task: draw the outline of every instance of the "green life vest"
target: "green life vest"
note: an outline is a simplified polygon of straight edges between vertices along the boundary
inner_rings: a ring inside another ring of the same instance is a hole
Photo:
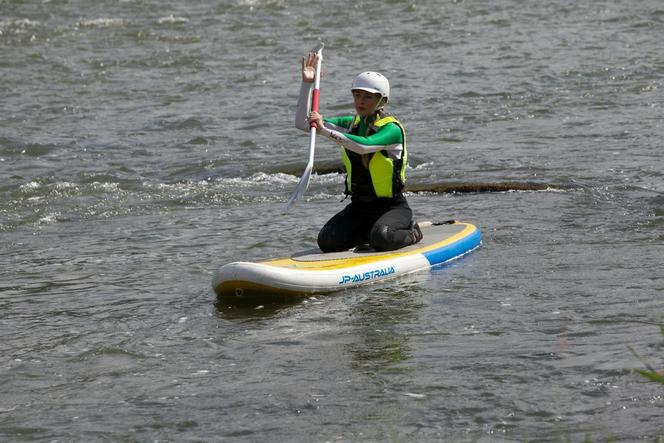
[[[394,123],[401,129],[403,150],[401,158],[397,160],[391,159],[385,150],[362,155],[346,149],[342,149],[342,158],[346,171],[346,193],[358,197],[362,200],[372,200],[376,198],[391,198],[401,193],[404,187],[406,179],[405,174],[407,161],[406,138],[405,130],[400,122],[392,116],[386,116],[380,118],[368,128],[366,136],[376,133],[383,126],[389,123]],[[360,116],[355,116],[348,133],[356,135],[359,130]]]

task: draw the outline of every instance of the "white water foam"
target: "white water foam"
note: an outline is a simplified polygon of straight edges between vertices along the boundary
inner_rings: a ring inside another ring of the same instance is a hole
[[[163,24],[184,24],[189,22],[189,19],[185,17],[175,16],[171,14],[171,15],[159,18],[156,23]]]
[[[96,18],[98,19],[87,20],[80,22],[79,21],[79,25],[83,27],[103,27],[120,26],[124,24],[124,20],[120,18]]]

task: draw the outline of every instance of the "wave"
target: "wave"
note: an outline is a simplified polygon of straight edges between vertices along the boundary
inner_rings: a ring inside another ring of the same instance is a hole
[[[283,173],[256,172],[247,177],[215,178],[169,182],[142,180],[123,180],[113,176],[80,177],[76,180],[51,181],[47,179],[30,180],[18,185],[0,187],[0,192],[7,197],[0,205],[0,231],[11,230],[24,225],[41,226],[61,222],[101,219],[122,216],[163,213],[184,209],[214,206],[229,206],[250,205],[256,203],[285,203],[300,176]],[[308,199],[327,199],[339,192],[343,178],[338,174],[312,175]]]
[[[17,186],[0,188],[7,198],[0,206],[0,232],[26,225],[41,226],[61,222],[102,219],[123,216],[163,213],[185,209],[209,207],[240,206],[269,203],[280,204],[285,202],[299,179],[301,168],[293,171],[286,167],[287,171],[270,172],[256,171],[247,176],[231,177],[208,177],[203,179],[166,182],[141,179],[124,179],[111,175],[96,175],[79,177],[75,180],[59,180],[39,179],[26,181]],[[406,192],[414,194],[437,194],[460,193],[555,191],[563,192],[574,187],[540,182],[415,182],[407,184]],[[341,196],[344,176],[337,171],[322,173],[313,173],[306,200],[318,200],[337,199]]]
[[[99,18],[95,19],[85,20],[77,23],[78,26],[86,28],[87,27],[99,28],[100,27],[102,28],[116,26],[121,26],[125,24],[125,20],[121,18]]]
[[[157,21],[158,24],[168,24],[172,25],[181,24],[185,24],[189,22],[189,19],[185,17],[177,17],[171,14],[171,15],[159,18]]]

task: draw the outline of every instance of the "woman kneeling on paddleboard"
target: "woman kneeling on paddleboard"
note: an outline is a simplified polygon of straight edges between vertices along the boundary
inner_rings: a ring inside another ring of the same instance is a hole
[[[412,219],[412,211],[403,194],[407,158],[405,130],[398,120],[385,114],[383,109],[389,98],[390,89],[388,79],[378,72],[364,72],[356,77],[351,88],[356,114],[333,118],[325,118],[320,114],[310,109],[311,97],[318,58],[317,53],[310,53],[302,58],[302,83],[296,113],[296,127],[308,132],[311,122],[316,123],[317,133],[331,139],[341,145],[343,163],[346,171],[345,194],[351,196],[351,202],[324,225],[318,236],[318,245],[323,252],[343,251],[367,243],[375,250],[384,251],[393,250],[419,242],[422,238],[421,229]]]

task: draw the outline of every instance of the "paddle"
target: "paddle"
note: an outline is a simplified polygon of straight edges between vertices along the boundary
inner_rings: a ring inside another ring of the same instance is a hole
[[[316,124],[312,122],[310,126],[309,157],[307,165],[304,172],[290,198],[286,204],[286,209],[289,209],[304,193],[308,187],[311,174],[313,169],[315,145],[316,131]],[[322,59],[322,50],[324,45],[322,41],[315,51],[318,55],[318,59],[315,73],[314,88],[312,96],[311,111],[319,111],[320,79],[320,75]]]

